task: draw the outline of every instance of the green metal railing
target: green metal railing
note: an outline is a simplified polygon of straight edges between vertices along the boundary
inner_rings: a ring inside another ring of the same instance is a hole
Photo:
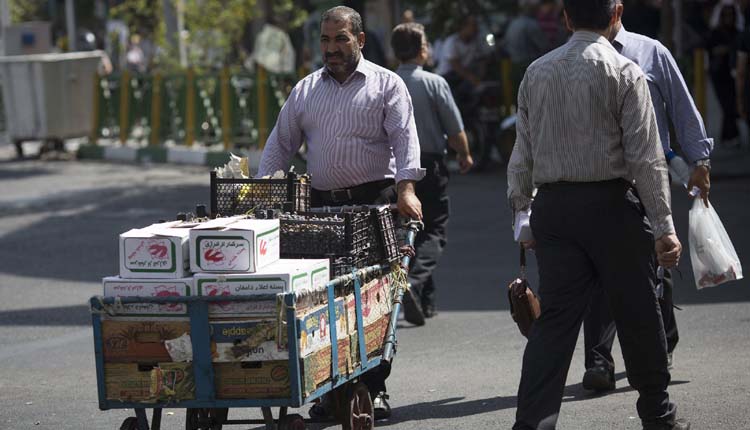
[[[181,73],[145,75],[126,73],[95,78],[94,118],[91,136],[94,142],[102,138],[116,139],[123,143],[129,140],[146,141],[152,145],[159,145],[169,140],[189,147],[198,142],[206,145],[222,143],[226,150],[236,147],[263,147],[289,91],[298,79],[295,75],[271,74],[259,67],[255,72],[239,71],[232,72],[227,68],[215,73],[199,74],[190,69]]]
[[[236,147],[263,147],[287,96],[299,77],[287,74],[270,74],[259,66],[255,72],[225,69],[214,73],[197,74],[191,69],[176,74],[134,75],[127,72],[95,79],[93,142],[101,138],[117,139],[121,142],[132,140],[146,141],[152,145],[160,145],[169,140],[189,147],[198,142],[205,145],[221,143],[226,151]],[[689,86],[699,110],[705,115],[706,107],[706,79],[703,50],[696,50],[691,57],[679,58],[678,63]],[[528,65],[514,64],[504,58],[497,69],[495,78],[499,78],[502,84],[501,111],[504,116],[515,112],[518,87]]]

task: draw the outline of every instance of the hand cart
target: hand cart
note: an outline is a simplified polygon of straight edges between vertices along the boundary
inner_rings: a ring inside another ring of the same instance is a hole
[[[175,297],[91,297],[92,318],[99,405],[100,410],[119,409],[134,409],[136,416],[125,418],[120,430],[160,430],[163,408],[186,408],[186,430],[219,430],[226,424],[265,424],[267,430],[304,430],[305,422],[301,415],[287,413],[288,407],[298,408],[331,392],[334,396],[335,414],[344,429],[370,429],[374,427],[373,405],[368,389],[360,380],[361,375],[383,364],[390,365],[396,351],[396,329],[400,306],[406,283],[397,283],[381,356],[367,359],[361,292],[363,280],[388,274],[393,268],[382,265],[374,265],[331,280],[326,286],[329,321],[335,321],[335,288],[353,283],[360,364],[347,375],[340,374],[338,367],[338,341],[335,324],[329,324],[331,343],[331,379],[307,395],[303,394],[300,349],[300,331],[295,313],[296,293],[281,294],[287,323],[286,327],[288,343],[288,360],[290,397],[267,399],[218,399],[216,393],[211,346],[208,305],[213,302],[251,301],[276,300],[277,295],[239,295],[215,297],[199,296]],[[193,399],[150,402],[132,402],[108,399],[106,394],[102,326],[102,315],[116,315],[119,306],[133,303],[186,304],[189,318],[195,388]],[[236,420],[227,418],[229,408],[250,408],[259,407],[264,415],[262,420]],[[406,243],[412,246],[420,223],[412,220],[408,225]],[[409,268],[409,254],[401,259],[401,267]],[[147,408],[153,410],[150,424],[146,412]],[[272,410],[279,407],[278,418],[274,419]]]

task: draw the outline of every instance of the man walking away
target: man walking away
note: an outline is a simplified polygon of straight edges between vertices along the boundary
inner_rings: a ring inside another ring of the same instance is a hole
[[[707,206],[710,187],[710,163],[709,156],[713,148],[713,139],[707,137],[703,121],[674,59],[668,50],[658,41],[645,36],[627,31],[622,25],[620,17],[621,8],[616,8],[617,19],[609,40],[619,53],[639,65],[646,77],[655,111],[662,148],[669,163],[679,162],[670,145],[669,120],[671,119],[678,142],[687,159],[694,167],[687,184],[686,192],[696,186],[701,190],[701,196]],[[603,289],[599,289],[592,298],[589,312],[584,321],[585,362],[586,370],[583,380],[583,387],[590,390],[607,391],[615,389],[614,362],[611,352],[616,331],[614,322],[605,298],[602,293]],[[673,304],[673,278],[670,270],[665,270],[662,282],[662,293],[659,301],[667,341],[668,361],[671,370],[673,353],[679,339]]]
[[[618,54],[607,39],[615,20],[616,0],[564,0],[566,23],[575,33],[567,43],[530,65],[519,88],[517,138],[508,168],[508,196],[514,211],[532,209],[530,225],[535,240],[523,244],[535,249],[539,268],[541,315],[532,328],[524,355],[514,430],[555,429],[562,400],[562,395],[580,327],[593,291],[604,286],[616,324],[631,386],[640,393],[636,406],[644,429],[689,429],[689,424],[676,418],[676,409],[668,394],[667,346],[655,289],[657,262],[667,268],[677,265],[681,251],[671,216],[666,162],[659,142],[657,125],[645,77],[637,65]],[[539,191],[532,197],[535,186]]]
[[[461,172],[466,173],[473,164],[460,113],[455,103],[448,85],[444,78],[436,74],[424,71],[423,67],[428,58],[428,43],[422,24],[406,23],[395,26],[391,38],[391,45],[397,58],[401,63],[396,72],[405,82],[411,96],[415,114],[415,120],[421,148],[421,167],[426,169],[426,176],[416,184],[416,194],[422,205],[424,229],[418,233],[415,244],[416,255],[409,273],[410,290],[404,297],[405,319],[414,325],[424,325],[425,319],[435,315],[435,288],[432,274],[447,242],[446,231],[449,215],[449,198],[447,191],[449,176],[445,161],[446,143],[456,151]]]

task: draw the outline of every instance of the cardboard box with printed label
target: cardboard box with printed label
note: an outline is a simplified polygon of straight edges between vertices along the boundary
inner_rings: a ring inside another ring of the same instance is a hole
[[[328,306],[329,305],[325,304],[312,309],[311,311],[299,318],[298,327],[300,327],[300,357],[306,357],[319,350],[331,345],[331,324]],[[335,323],[337,335],[337,339],[342,340],[347,339],[347,330],[346,315],[343,298],[339,298],[334,301],[335,316],[336,320]]]
[[[177,401],[195,399],[195,382],[191,363],[160,363],[156,364],[122,363],[104,363],[105,395],[108,400],[115,400],[133,402]]]
[[[214,370],[216,397],[220,399],[261,399],[284,398],[291,396],[289,368],[287,360],[274,361],[229,363],[214,363]]]
[[[184,278],[189,272],[189,255],[188,248],[190,228],[196,225],[177,221],[156,224],[143,228],[131,230],[120,235],[119,243],[120,265],[120,278],[130,278],[160,279],[167,278]]]
[[[104,295],[108,297],[179,297],[190,296],[193,292],[193,278],[169,279],[127,279],[115,276],[103,278],[103,285]],[[179,303],[159,304],[153,303],[124,304],[118,311],[118,316],[137,316],[141,317],[154,316],[187,316],[187,303]]]
[[[214,219],[198,225],[190,230],[190,267],[193,272],[226,273],[255,272],[279,259],[279,219],[268,220],[248,219],[240,217]]]
[[[207,296],[252,295],[288,293],[286,292],[297,291],[315,286],[320,289],[325,286],[329,280],[328,259],[319,260],[279,260],[253,273],[217,274],[198,273],[194,277],[198,295]],[[209,304],[209,315],[216,318],[233,317],[277,317],[277,300],[263,301],[232,301],[213,303]]]
[[[140,363],[147,362],[169,362],[173,361],[164,343],[167,340],[172,340],[190,332],[190,322],[187,318],[178,320],[125,321],[115,320],[102,320],[102,342],[104,361],[109,362],[131,363],[136,362]]]
[[[287,343],[283,340],[279,340],[278,324],[276,320],[257,320],[223,321],[210,320],[212,357],[214,362],[238,362],[284,360],[288,358]]]
[[[390,315],[392,308],[391,285],[387,276],[374,279],[362,286],[361,291],[362,316],[364,328],[381,319],[385,315]],[[357,329],[355,299],[354,293],[346,296],[346,304],[348,333],[351,334],[355,333]]]

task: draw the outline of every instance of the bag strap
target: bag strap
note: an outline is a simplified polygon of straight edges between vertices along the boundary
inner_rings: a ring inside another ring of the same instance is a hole
[[[525,281],[526,279],[526,251],[523,245],[519,243],[520,255],[520,278]]]

